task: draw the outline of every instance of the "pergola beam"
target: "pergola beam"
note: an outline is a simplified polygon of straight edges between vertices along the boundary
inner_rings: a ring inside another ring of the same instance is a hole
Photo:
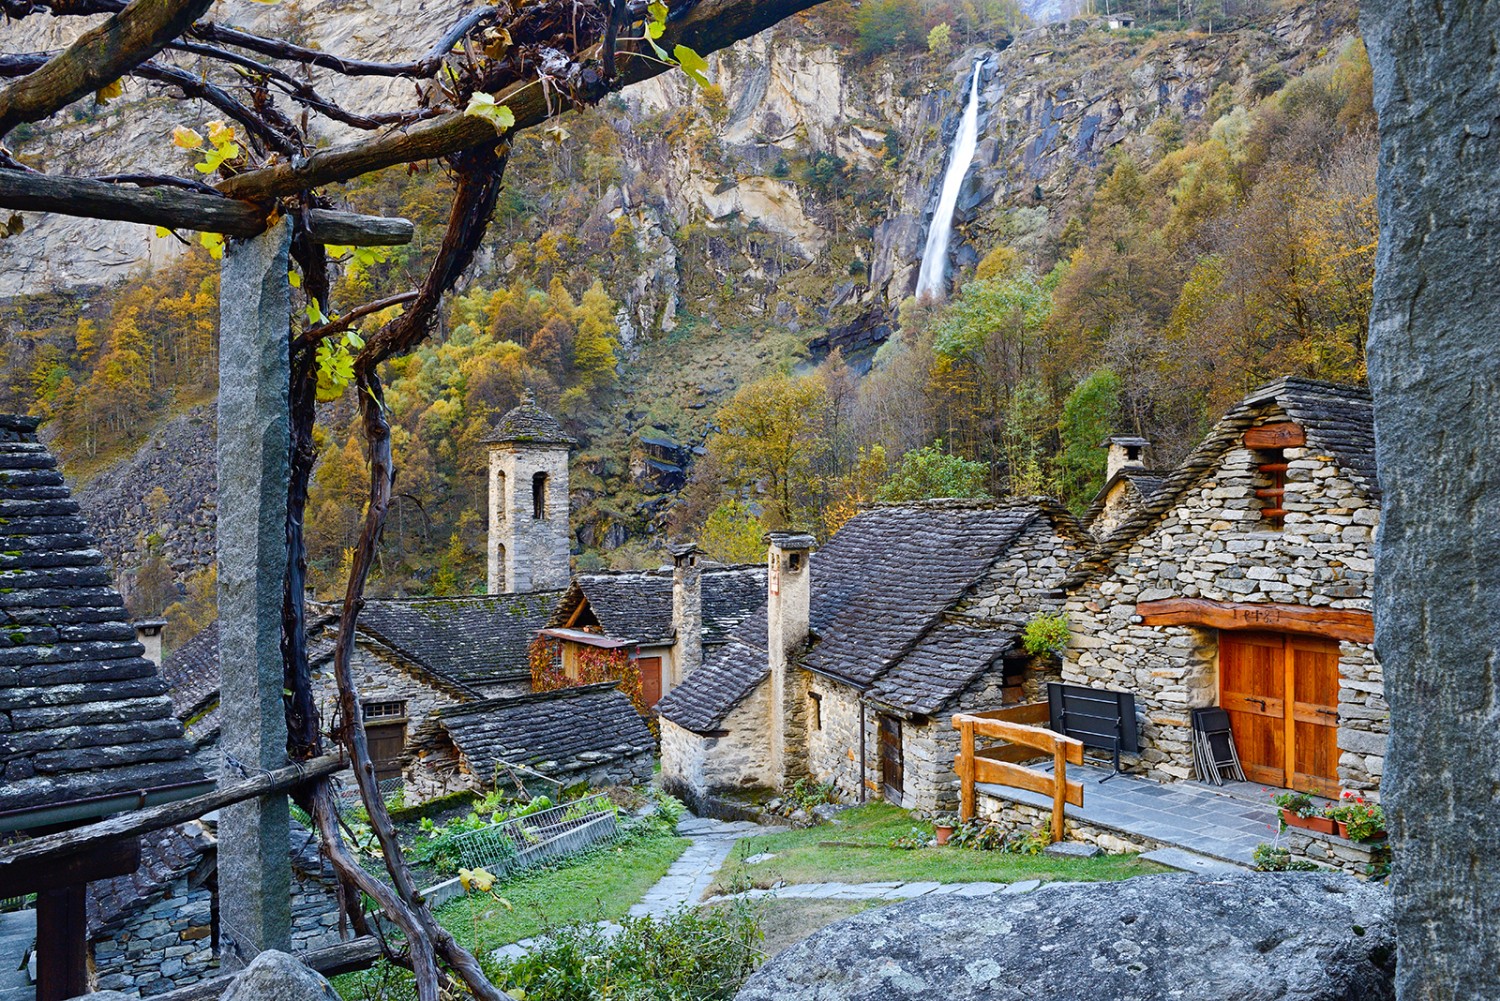
[[[218,184],[220,191],[237,198],[268,199],[347,180],[390,166],[440,157],[496,140],[495,128],[485,119],[453,112],[360,142],[325,148],[295,163],[281,163],[228,178]],[[670,22],[658,43],[669,52],[682,43],[703,56],[754,35],[792,15],[817,5],[823,0],[700,0],[680,18]],[[509,107],[516,121],[509,134],[539,125],[557,112],[559,103],[566,107],[568,99],[554,90],[547,92],[536,80],[511,85],[495,95],[495,103]],[[595,99],[612,90],[656,76],[675,68],[656,59],[622,49],[616,54],[621,74],[609,85],[600,80],[596,93],[582,96]]]
[[[57,213],[87,218],[115,220],[248,238],[263,232],[269,223],[267,212],[250,202],[168,186],[140,188],[82,178],[62,177],[15,170],[0,170],[0,208]],[[368,216],[315,208],[308,213],[309,232],[314,243],[359,246],[400,245],[412,240],[414,225],[406,219]]]
[[[38,69],[0,89],[0,137],[21,123],[38,121],[109,84],[152,56],[187,30],[193,22],[206,13],[214,0],[132,0],[127,6],[78,37],[73,43]]]

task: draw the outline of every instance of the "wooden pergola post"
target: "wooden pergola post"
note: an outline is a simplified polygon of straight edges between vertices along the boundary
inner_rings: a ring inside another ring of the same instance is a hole
[[[220,383],[218,406],[218,586],[222,723],[220,782],[229,784],[287,764],[281,620],[287,560],[287,485],[290,467],[289,356],[291,297],[288,278],[291,223],[285,219],[259,236],[226,240],[221,272]],[[220,931],[225,968],[239,969],[264,950],[290,951],[291,891],[289,807],[285,793],[274,793],[223,808],[219,825],[218,876]]]

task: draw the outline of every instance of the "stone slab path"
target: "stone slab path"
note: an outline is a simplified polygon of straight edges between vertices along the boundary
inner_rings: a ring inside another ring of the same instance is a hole
[[[34,941],[36,932],[36,912],[32,910],[0,913],[0,1001],[32,1001],[35,997],[35,991],[24,963]]]
[[[633,917],[644,916],[661,917],[684,906],[697,904],[713,883],[715,876],[739,839],[773,833],[779,829],[745,821],[728,822],[696,817],[688,813],[677,825],[677,833],[690,839],[689,845],[665,874],[628,913]],[[497,949],[491,954],[498,960],[519,958],[529,952],[541,939],[533,937]],[[600,926],[608,935],[617,932],[621,927],[611,922],[601,922]]]
[[[777,899],[880,900],[887,901],[903,900],[926,896],[940,896],[981,897],[997,895],[1017,895],[1031,892],[1042,885],[1042,881],[1034,879],[1008,883],[982,882],[940,883],[931,881],[911,882],[876,882],[855,884],[831,882],[786,885],[769,889],[754,889],[734,894],[712,897],[702,903],[710,904],[733,899],[756,899],[770,897]]]
[[[1066,806],[1066,818],[1103,827],[1241,867],[1252,867],[1255,846],[1275,839],[1277,828],[1276,808],[1267,798],[1259,802],[1196,783],[1164,784],[1131,775],[1112,776],[1110,769],[1075,765],[1067,770],[1068,778],[1078,780],[1084,785],[1083,807]],[[1006,786],[978,784],[980,793],[1051,810],[1051,797]]]

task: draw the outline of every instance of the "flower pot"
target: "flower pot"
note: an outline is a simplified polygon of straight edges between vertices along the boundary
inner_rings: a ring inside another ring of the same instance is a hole
[[[1288,809],[1282,808],[1282,818],[1286,826],[1304,829],[1319,833],[1334,834],[1336,830],[1335,823],[1331,818],[1320,816],[1303,817]]]
[[[1337,830],[1336,831],[1338,837],[1346,839],[1349,839],[1348,826],[1344,821],[1335,821]]]
[[[946,825],[935,825],[934,829],[935,833],[935,841],[938,846],[946,845],[956,829],[952,826]]]

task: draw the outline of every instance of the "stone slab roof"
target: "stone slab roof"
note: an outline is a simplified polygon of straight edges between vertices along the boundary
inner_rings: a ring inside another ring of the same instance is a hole
[[[368,601],[358,617],[359,630],[389,647],[400,656],[443,680],[463,687],[530,679],[529,648],[538,631],[548,624],[564,592],[556,590],[511,594],[463,597]]]
[[[488,435],[481,440],[485,443],[510,443],[540,445],[562,445],[569,446],[576,444],[576,440],[568,435],[556,419],[536,406],[534,396],[528,391],[520,404],[505,414]]]
[[[1375,460],[1375,438],[1372,400],[1367,387],[1338,384],[1286,376],[1254,390],[1217,422],[1193,453],[1169,475],[1157,493],[1134,510],[1109,537],[1079,562],[1063,585],[1072,588],[1106,572],[1112,560],[1156,524],[1241,441],[1245,431],[1267,412],[1278,408],[1305,430],[1308,449],[1330,456],[1372,498],[1379,500],[1380,490]]]
[[[672,615],[673,578],[671,570],[578,574],[560,602],[550,624],[557,627],[567,623],[585,600],[605,634],[644,645],[672,642],[676,635]],[[723,644],[732,630],[766,600],[766,568],[762,565],[736,566],[702,566],[700,580],[703,643],[709,646]]]
[[[800,663],[809,669],[864,691],[899,663],[1006,551],[1008,546],[1038,517],[1048,517],[1065,535],[1084,537],[1075,520],[1052,501],[1035,499],[1025,501],[987,502],[946,500],[878,506],[855,516],[811,560],[810,623],[814,641]],[[695,732],[713,732],[733,708],[768,676],[765,605],[731,633],[728,643],[657,704],[662,717]],[[917,681],[923,668],[914,660],[910,677],[892,687],[891,698],[909,689],[911,704],[923,704]],[[991,637],[985,636],[975,657],[986,655]],[[939,638],[955,642],[962,634],[944,631]]]
[[[0,775],[0,813],[202,780],[156,666],[144,657],[111,574],[49,451],[36,440],[34,419],[0,415]]]
[[[915,715],[931,715],[937,713],[960,695],[1016,643],[1019,635],[1014,629],[988,627],[970,622],[945,620],[930,628],[915,646],[895,663],[866,693],[869,700]]]
[[[219,668],[219,624],[215,620],[164,659],[158,672],[166,683],[174,704],[176,717],[185,722],[205,712],[217,701],[220,681]]]
[[[1138,500],[1148,500],[1163,489],[1171,471],[1151,469],[1135,466],[1127,466],[1116,471],[1096,494],[1090,506],[1081,519],[1084,525],[1091,526],[1103,512],[1110,493],[1117,484],[1124,481],[1135,491]]]
[[[655,753],[656,745],[651,731],[628,698],[612,682],[463,704],[440,711],[437,722],[461,753],[472,775],[487,781],[500,761],[523,765],[557,778],[619,758]],[[431,747],[430,732],[422,743]]]

